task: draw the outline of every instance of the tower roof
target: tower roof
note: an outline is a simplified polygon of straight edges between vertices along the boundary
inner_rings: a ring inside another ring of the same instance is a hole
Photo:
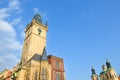
[[[91,68],[92,74],[96,74],[95,69],[93,67]]]
[[[100,72],[100,75],[108,73],[107,72],[107,70],[105,65],[103,63],[102,68],[102,72]]]
[[[102,70],[105,71],[108,69],[106,67],[103,63],[102,68]]]
[[[111,65],[111,64],[109,60],[106,60],[106,64],[108,69],[113,67]]]
[[[42,23],[42,19],[41,15],[37,13],[37,14],[34,15],[33,19],[35,19],[38,23]]]
[[[106,72],[108,71],[104,71],[100,72],[100,75],[108,73]]]
[[[46,48],[44,47],[42,55],[42,59],[40,60],[47,60],[47,55]]]

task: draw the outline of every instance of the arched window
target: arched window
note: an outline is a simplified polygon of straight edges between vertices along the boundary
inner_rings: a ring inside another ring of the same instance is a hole
[[[60,66],[58,65],[60,65],[59,62],[56,62],[56,69],[59,69]]]
[[[47,76],[47,69],[46,68],[42,68],[42,80],[47,80],[48,79]]]
[[[56,73],[56,80],[60,80],[60,74],[58,73]]]
[[[115,73],[114,72],[114,76],[117,77]]]
[[[38,72],[36,70],[35,73],[34,80],[35,80],[39,79],[37,78],[38,76]]]
[[[26,80],[30,80],[30,75],[29,71],[27,71],[26,76]]]
[[[106,74],[107,79],[109,79],[108,74]]]
[[[110,73],[110,78],[112,78],[112,75]]]

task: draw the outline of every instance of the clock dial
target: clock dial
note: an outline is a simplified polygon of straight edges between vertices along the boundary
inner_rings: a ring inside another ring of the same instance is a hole
[[[42,31],[39,27],[38,29],[38,32],[39,36]]]

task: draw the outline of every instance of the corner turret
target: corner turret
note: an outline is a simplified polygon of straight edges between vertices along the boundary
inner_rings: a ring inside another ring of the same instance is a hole
[[[106,59],[106,65],[108,69],[111,68],[112,68],[111,64],[108,59],[107,61]]]
[[[91,80],[99,80],[98,77],[98,75],[96,73],[94,68],[92,66],[91,72],[92,70]]]

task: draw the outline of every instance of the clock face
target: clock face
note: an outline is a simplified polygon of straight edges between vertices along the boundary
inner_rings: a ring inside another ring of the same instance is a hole
[[[39,36],[42,31],[39,27],[38,29],[38,32]]]

